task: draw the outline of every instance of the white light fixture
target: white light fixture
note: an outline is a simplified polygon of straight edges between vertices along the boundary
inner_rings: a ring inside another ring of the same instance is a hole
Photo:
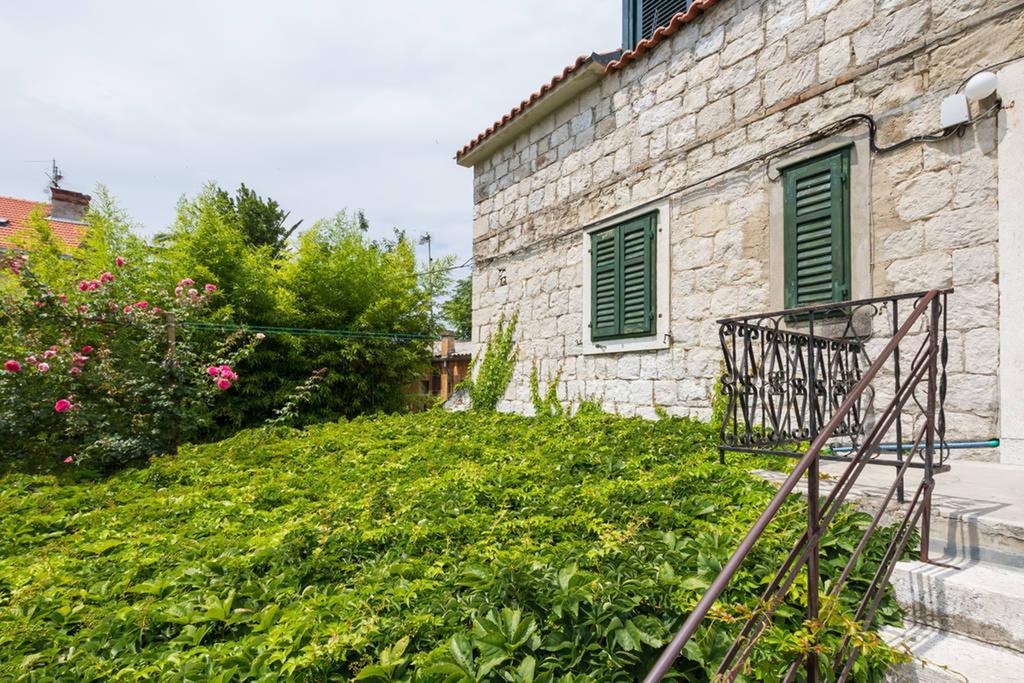
[[[971,77],[966,84],[965,88],[965,92],[968,97],[973,100],[982,100],[990,96],[996,92],[998,85],[998,78],[995,73],[986,71],[977,74]]]
[[[941,128],[946,129],[968,122],[970,118],[968,100],[966,95],[959,93],[948,97],[942,102],[941,109]]]

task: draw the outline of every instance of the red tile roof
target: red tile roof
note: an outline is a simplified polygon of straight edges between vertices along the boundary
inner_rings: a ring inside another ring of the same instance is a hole
[[[631,50],[627,51],[617,58],[605,64],[605,74],[622,69],[680,30],[681,27],[693,21],[707,9],[716,4],[720,0],[695,0],[687,10],[676,14],[668,24],[657,29],[650,38],[642,40]],[[520,115],[563,82],[587,63],[600,59],[601,55],[594,54],[590,56],[580,56],[571,64],[523,101],[464,146],[455,155],[456,161],[477,147],[502,127]]]
[[[4,196],[0,196],[0,220],[6,219],[7,224],[0,224],[0,248],[11,248],[20,245],[15,238],[25,234],[30,230],[27,220],[30,213],[41,206],[47,218],[50,213],[50,205],[46,203]],[[87,226],[81,223],[56,220],[48,218],[47,222],[55,236],[63,242],[69,252],[78,247],[84,238]]]

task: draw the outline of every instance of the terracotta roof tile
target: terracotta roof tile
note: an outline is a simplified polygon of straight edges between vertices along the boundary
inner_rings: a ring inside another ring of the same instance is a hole
[[[605,64],[605,74],[622,69],[680,30],[681,27],[693,21],[707,9],[716,4],[720,0],[695,0],[687,10],[676,14],[668,24],[657,29],[650,38],[642,40],[632,49],[623,53],[615,59],[608,60],[600,59],[614,54],[599,55],[581,56],[530,96],[456,152],[455,158],[459,159],[474,149],[505,125],[517,117],[590,61],[600,61]]]
[[[564,68],[560,74],[556,74],[550,81],[541,86],[539,90],[533,93],[510,111],[477,136],[456,153],[456,159],[469,152],[504,125],[523,112],[591,60],[591,56],[579,56],[574,63]]]
[[[28,216],[34,209],[42,207],[48,217],[50,210],[50,205],[46,203],[4,196],[0,196],[0,219],[6,219],[6,224],[0,226],[0,248],[11,248],[17,246],[16,237],[26,233],[30,228],[27,222]],[[88,226],[79,223],[49,219],[48,223],[55,236],[63,242],[69,252],[78,247],[84,238]]]

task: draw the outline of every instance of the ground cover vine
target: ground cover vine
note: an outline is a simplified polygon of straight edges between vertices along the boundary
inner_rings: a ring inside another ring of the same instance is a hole
[[[775,490],[747,472],[774,462],[736,459],[724,467],[717,463],[715,428],[695,421],[623,419],[587,409],[572,417],[527,418],[493,413],[445,413],[368,417],[298,429],[280,426],[244,431],[221,443],[184,447],[179,452],[102,479],[85,469],[58,468],[51,474],[24,471],[11,462],[0,475],[0,680],[183,680],[621,681],[639,680]],[[796,500],[784,509],[679,663],[679,680],[708,681],[739,617],[755,608],[765,581],[803,527],[803,508]],[[773,680],[791,654],[806,644],[799,581],[754,659],[746,680]],[[836,574],[865,519],[844,512],[823,544],[823,575]],[[856,678],[867,681],[894,657],[885,647],[866,639]],[[853,573],[852,586],[865,586],[873,567],[867,561]],[[897,607],[887,597],[880,620],[898,621]],[[841,633],[818,633],[826,650]]]

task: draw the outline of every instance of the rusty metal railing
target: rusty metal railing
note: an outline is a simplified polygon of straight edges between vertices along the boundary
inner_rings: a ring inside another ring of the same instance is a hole
[[[830,597],[838,597],[878,528],[893,498],[904,501],[903,481],[909,467],[921,468],[923,475],[855,611],[854,620],[866,629],[871,626],[883,598],[889,578],[920,524],[920,559],[929,560],[929,523],[934,474],[947,469],[943,447],[946,346],[945,324],[949,290],[934,290],[921,293],[832,304],[719,320],[725,363],[723,390],[728,400],[720,450],[798,456],[797,464],[647,675],[645,682],[658,682],[671,671],[674,663],[798,483],[807,478],[807,526],[734,639],[717,670],[718,680],[733,681],[739,674],[802,570],[807,573],[807,624],[819,624],[822,580],[819,561],[821,539],[868,463],[895,467],[895,478],[842,571],[831,579]],[[860,652],[846,635],[825,669],[838,681],[846,681]],[[818,681],[823,670],[817,647],[811,647],[794,659],[782,680],[793,681],[803,668],[809,681]],[[838,460],[848,464],[823,501],[819,492],[820,460]],[[897,438],[896,460],[878,458],[884,438]],[[853,443],[848,456],[833,455],[827,445],[838,438]],[[883,389],[892,395],[880,410],[875,410],[874,399]],[[872,360],[867,347],[884,335],[887,340]],[[914,351],[907,369],[902,366],[901,343]],[[912,303],[911,313],[901,320],[900,303]],[[909,418],[913,437],[904,443],[903,431]],[[811,442],[803,453],[794,449],[798,441]],[[821,336],[820,329],[827,328],[833,336]],[[923,403],[917,394],[919,387],[925,394]]]

